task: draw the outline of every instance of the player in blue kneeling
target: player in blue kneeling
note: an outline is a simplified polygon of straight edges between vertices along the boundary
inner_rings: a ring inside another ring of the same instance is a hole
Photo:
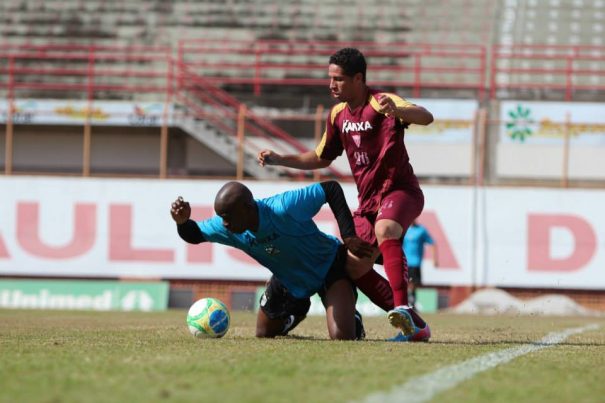
[[[263,199],[255,199],[249,189],[239,182],[228,182],[217,193],[214,204],[216,215],[211,218],[197,222],[190,219],[191,211],[189,204],[180,197],[172,204],[171,214],[177,225],[178,234],[188,243],[214,242],[235,247],[245,252],[273,273],[262,298],[257,318],[256,337],[273,337],[287,334],[305,318],[310,306],[310,296],[318,292],[326,309],[329,338],[347,340],[362,339],[365,335],[360,315],[355,311],[356,290],[345,270],[345,264],[355,264],[347,253],[347,249],[358,258],[370,257],[373,251],[372,246],[356,236],[352,216],[340,185],[334,181],[318,183]],[[336,217],[344,244],[335,237],[321,232],[312,219],[327,202]]]

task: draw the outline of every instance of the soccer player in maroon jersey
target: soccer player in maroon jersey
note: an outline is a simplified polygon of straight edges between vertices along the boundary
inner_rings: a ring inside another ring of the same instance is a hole
[[[315,150],[295,155],[281,155],[269,150],[262,150],[258,155],[259,165],[278,165],[299,169],[314,169],[325,168],[345,150],[357,188],[359,205],[354,214],[357,235],[366,241],[379,245],[373,257],[366,260],[360,260],[357,270],[349,273],[362,292],[371,291],[369,297],[380,306],[374,298],[389,297],[381,291],[380,275],[371,276],[373,263],[381,252],[385,271],[393,294],[394,305],[387,314],[390,324],[402,330],[390,341],[428,341],[430,334],[429,326],[408,304],[407,288],[408,284],[407,265],[402,249],[402,238],[410,224],[423,211],[424,197],[412,168],[403,139],[405,129],[411,124],[429,125],[433,120],[432,114],[424,108],[409,102],[394,94],[381,92],[371,88],[366,83],[366,62],[362,52],[353,48],[343,48],[330,57],[328,70],[331,95],[340,102],[331,108],[322,140]]]

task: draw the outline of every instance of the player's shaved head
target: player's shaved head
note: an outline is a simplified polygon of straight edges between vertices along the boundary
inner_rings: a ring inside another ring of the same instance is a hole
[[[245,204],[253,202],[253,196],[250,190],[244,185],[238,182],[233,181],[227,183],[220,189],[215,198],[214,206],[216,211],[220,210],[223,211],[232,209]]]
[[[251,192],[246,186],[238,182],[233,181],[227,183],[220,189],[215,198],[214,207],[216,214],[223,219],[223,225],[229,230],[236,233],[240,233],[248,229],[255,229],[258,222],[258,215],[255,201]]]

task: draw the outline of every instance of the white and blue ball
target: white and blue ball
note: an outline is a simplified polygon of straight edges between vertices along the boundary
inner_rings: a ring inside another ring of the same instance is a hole
[[[187,323],[190,333],[198,338],[220,338],[226,334],[230,325],[230,314],[225,304],[217,298],[203,298],[195,302],[190,308],[187,315]]]

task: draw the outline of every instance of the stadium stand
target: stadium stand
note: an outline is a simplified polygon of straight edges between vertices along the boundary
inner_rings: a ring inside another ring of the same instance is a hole
[[[194,38],[240,40],[274,39],[292,41],[331,41],[422,44],[427,43],[481,45],[492,42],[497,1],[473,2],[465,0],[433,1],[407,1],[404,8],[397,0],[382,1],[380,7],[374,7],[363,1],[306,0],[279,2],[266,0],[228,1],[220,2],[209,0],[164,2],[158,1],[133,1],[117,2],[98,0],[22,1],[4,2],[0,5],[0,13],[3,17],[0,34],[12,44],[76,44],[102,46],[176,46],[179,40]],[[305,63],[309,61],[301,51],[298,58],[288,55],[286,61]],[[438,60],[443,64],[452,64],[457,59],[451,56],[448,60]],[[459,76],[450,75],[451,82],[459,82]],[[322,54],[321,65],[326,55]]]
[[[605,0],[575,0],[571,1],[551,0],[546,1],[528,0],[507,0],[503,2],[497,36],[494,62],[507,71],[492,79],[514,86],[526,87],[525,97],[530,96],[540,99],[561,99],[560,83],[567,81],[566,74],[572,69],[575,73],[571,84],[578,93],[575,99],[592,100],[602,100],[602,90],[605,83],[605,75],[602,70],[605,63],[605,51],[603,47],[603,31],[605,27]],[[499,93],[500,98],[519,96],[519,92],[505,93]],[[571,96],[569,88],[564,95],[565,99],[570,100]],[[492,91],[497,90],[497,83],[492,83]]]
[[[60,0],[38,1],[18,0],[0,3],[0,33],[2,37],[0,61],[0,97],[8,97],[10,79],[28,85],[14,86],[12,96],[18,99],[39,98],[86,100],[166,101],[168,87],[178,88],[174,96],[182,96],[183,68],[231,94],[236,102],[249,104],[252,111],[264,108],[288,107],[307,115],[313,114],[318,104],[327,105],[330,101],[325,90],[325,62],[335,46],[354,44],[362,48],[372,63],[369,79],[373,85],[395,90],[406,97],[475,99],[484,105],[491,100],[517,99],[540,100],[602,100],[605,92],[605,48],[601,45],[605,0],[491,0],[478,2],[469,0],[384,0],[376,7],[359,0],[295,0],[279,2],[268,0],[181,0],[170,2],[151,0],[118,2],[102,0]],[[206,167],[176,166],[172,172],[216,175],[218,170],[230,175],[232,160]],[[300,124],[279,123],[310,146],[313,121],[308,119]],[[91,50],[94,54],[94,89],[87,88],[87,69],[91,68],[88,58]],[[223,150],[221,157],[211,146],[219,143],[211,141],[200,147],[220,160],[234,152]],[[238,104],[233,104],[228,116],[235,118]],[[170,56],[184,65],[169,64]],[[155,172],[150,165],[139,172]],[[21,54],[11,60],[8,54],[12,52]],[[185,88],[187,94],[195,93],[192,88]],[[180,78],[169,84],[170,78]]]
[[[340,1],[334,0],[306,0],[279,2],[269,0],[223,1],[201,0],[196,1],[184,0],[171,2],[153,1],[129,1],[117,2],[100,0],[84,1],[80,0],[38,1],[19,0],[12,2],[3,2],[0,7],[3,23],[0,31],[3,37],[19,43],[37,43],[58,42],[124,45],[133,44],[162,45],[173,44],[180,38],[201,38],[317,40],[427,43],[432,42],[467,43],[471,44],[486,43],[491,37],[497,1],[473,2],[469,0],[430,1],[408,0],[403,8],[398,0],[383,1],[378,8],[359,0]]]
[[[514,0],[505,0],[503,6],[502,19],[500,23],[500,43],[504,44],[573,45],[603,45],[603,37],[602,33],[605,27],[604,19],[605,11],[605,2],[601,0],[574,0],[570,1],[554,0],[547,0],[543,1],[533,0],[520,1]]]

